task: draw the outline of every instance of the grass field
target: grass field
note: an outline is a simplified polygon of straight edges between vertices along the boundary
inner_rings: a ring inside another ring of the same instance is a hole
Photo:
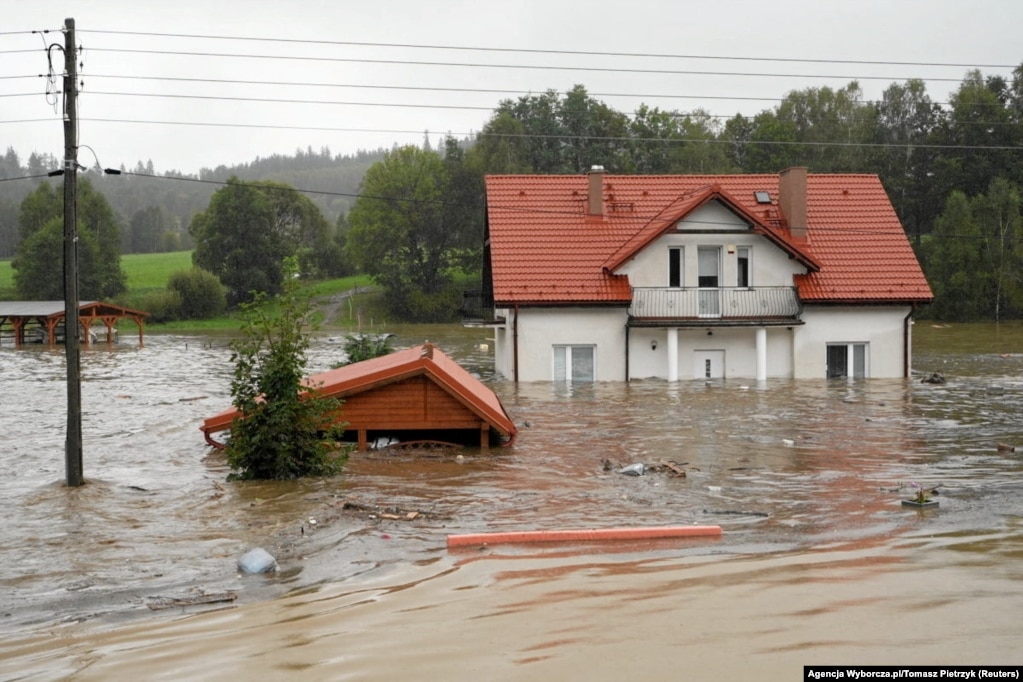
[[[128,291],[113,302],[132,308],[145,310],[144,301],[147,294],[164,289],[171,275],[177,271],[192,269],[191,251],[149,254],[127,254],[122,256],[121,263],[127,277]],[[373,283],[367,275],[355,276],[314,282],[308,285],[308,290],[316,300],[325,300],[356,288],[369,289]],[[231,314],[209,320],[190,320],[146,326],[155,329],[184,330],[236,329],[239,325],[239,319]],[[0,300],[16,300],[18,297],[14,289],[11,260],[0,260]],[[357,306],[363,308],[367,315],[384,320],[379,292],[363,292],[353,298]]]
[[[192,269],[191,250],[165,253],[143,254],[131,254],[123,255],[121,259],[121,265],[127,276],[129,290],[149,289],[164,289],[171,274],[183,270],[188,270]]]
[[[5,260],[0,260],[0,300],[12,300],[15,296],[13,281],[13,271],[11,267],[11,261],[7,259]]]
[[[128,288],[132,298],[154,290],[164,289],[171,274],[180,270],[188,270],[192,268],[191,251],[180,251],[178,252],[147,254],[130,254],[122,256],[121,264],[127,276]],[[0,300],[13,300],[17,298],[13,282],[13,271],[10,260],[0,260]]]

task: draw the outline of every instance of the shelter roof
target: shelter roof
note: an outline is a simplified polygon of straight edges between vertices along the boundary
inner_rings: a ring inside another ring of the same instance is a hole
[[[64,315],[66,305],[64,301],[0,301],[0,318],[9,317],[43,318]],[[86,314],[98,316],[107,315],[134,316],[145,317],[148,313],[101,301],[80,301],[79,306],[80,314]]]

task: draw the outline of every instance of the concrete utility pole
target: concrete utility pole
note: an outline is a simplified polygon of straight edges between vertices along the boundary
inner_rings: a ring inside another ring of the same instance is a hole
[[[65,71],[63,80],[65,153],[64,158],[64,248],[65,340],[67,375],[67,422],[65,456],[67,485],[76,487],[84,484],[83,469],[80,368],[80,335],[78,279],[78,245],[76,203],[76,178],[78,166],[77,117],[77,54],[74,18],[66,18],[65,23]]]

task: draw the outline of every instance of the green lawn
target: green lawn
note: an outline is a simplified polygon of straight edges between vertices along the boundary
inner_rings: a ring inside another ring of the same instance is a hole
[[[127,276],[129,290],[142,289],[165,289],[169,276],[178,271],[192,269],[191,250],[165,253],[141,254],[127,254],[122,256],[121,265]]]
[[[167,253],[145,254],[127,254],[122,256],[121,263],[127,277],[128,291],[113,302],[143,311],[145,296],[151,292],[165,289],[170,276],[177,271],[192,269],[191,250]],[[328,300],[338,294],[358,288],[364,290],[372,287],[372,281],[366,274],[310,283],[307,288],[316,300],[324,303],[324,307],[317,319],[328,323],[343,325],[354,322],[354,311],[361,308],[365,314],[376,319],[385,319],[379,291],[364,292],[341,304],[330,304]],[[226,315],[217,319],[182,321],[150,326],[160,329],[192,330],[236,329],[239,325],[239,319],[233,315]],[[0,260],[0,300],[18,300],[13,283],[13,272],[9,260]]]
[[[191,251],[180,251],[178,252],[147,254],[129,254],[121,256],[121,264],[126,274],[130,298],[136,298],[149,291],[165,288],[170,275],[180,270],[188,270],[192,268]],[[0,300],[16,300],[17,296],[14,287],[11,260],[0,260]]]
[[[0,300],[12,300],[15,295],[13,281],[13,272],[10,259],[0,260]]]

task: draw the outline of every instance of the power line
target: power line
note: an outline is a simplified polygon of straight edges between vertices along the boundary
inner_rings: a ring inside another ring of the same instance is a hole
[[[94,95],[134,97],[148,97],[178,99],[187,99],[273,103],[330,105],[351,106],[441,109],[449,109],[475,111],[493,111],[493,106],[478,106],[404,103],[340,101],[324,100],[305,100],[232,96],[192,95],[152,93],[113,92],[89,90],[89,94]]]
[[[537,96],[537,91],[485,88],[418,86],[320,82],[247,80],[162,76],[143,76],[104,74],[90,74],[90,78],[194,83],[288,87],[343,88],[355,89],[466,93],[529,96]],[[639,93],[617,93],[592,92],[587,91],[586,96],[594,98],[602,97],[642,99],[685,99],[739,101],[786,102],[788,97],[761,97],[734,95],[706,95]],[[885,104],[884,100],[857,100],[862,105],[878,105]],[[976,102],[972,105],[1003,107],[1002,102]],[[932,101],[928,103],[940,106],[950,106],[951,102]],[[6,78],[28,78],[37,76],[12,76]],[[568,93],[556,92],[560,96]],[[539,94],[546,94],[546,90]]]
[[[45,178],[50,177],[48,172],[47,173],[39,174],[6,178],[0,178],[0,182],[6,182],[26,180],[35,179]]]
[[[146,97],[155,98],[213,100],[229,102],[233,101],[290,104],[302,104],[344,106],[384,107],[405,108],[443,109],[473,111],[496,111],[494,106],[457,105],[399,102],[376,102],[257,97],[218,95],[197,95],[166,93],[117,92],[90,90],[88,94],[123,97]],[[700,110],[662,112],[675,117],[701,117],[726,120],[734,118],[740,114],[713,114]],[[1013,121],[968,121],[971,126],[998,126],[1005,125],[1014,126],[1019,125]],[[34,96],[38,93],[19,93],[15,94],[0,94],[0,97],[9,97]],[[634,111],[630,114],[635,117],[638,112]],[[628,116],[626,112],[618,112]]]
[[[303,194],[365,199],[393,202],[405,202],[462,208],[481,208],[485,207],[489,210],[523,213],[534,215],[562,215],[578,217],[578,210],[564,211],[547,209],[525,208],[514,206],[503,206],[499,204],[450,202],[438,200],[376,195],[296,188],[289,185],[281,186],[267,185],[257,181],[223,181],[177,176],[159,175],[126,171],[120,171],[112,174],[160,180],[181,181],[225,187],[234,186],[264,190],[299,193]],[[880,230],[871,228],[818,226],[812,229],[814,234],[833,233],[886,236],[894,236],[894,232],[890,230]],[[927,236],[931,238],[940,237],[977,239],[986,240],[990,238],[984,235],[951,233],[938,235],[932,232]],[[655,220],[666,211],[662,210],[648,218],[642,215],[636,216],[637,220]],[[709,221],[700,221],[709,224],[734,225],[731,223]],[[1023,237],[1018,238],[1010,237],[1004,241],[1023,241]],[[903,227],[902,235],[908,238]]]
[[[567,71],[612,73],[670,75],[699,75],[721,77],[751,77],[871,80],[918,80],[908,77],[769,73],[759,72],[734,72],[664,69],[642,69],[638,68],[502,64],[484,64],[468,62],[440,62],[359,58],[341,58],[314,56],[294,56],[245,53],[193,52],[184,51],[113,48],[90,48],[94,52],[105,52],[123,54],[139,54],[271,60],[412,66],[435,66],[465,68],[539,70],[546,71]],[[960,82],[963,78],[937,77],[928,77],[921,80],[952,82]]]
[[[220,187],[237,186],[262,190],[293,192],[301,194],[351,198],[422,203],[433,205],[467,208],[481,208],[483,204],[477,203],[469,204],[436,200],[425,200],[403,197],[385,196],[356,193],[306,189],[289,186],[276,186],[263,184],[257,181],[229,181],[213,180],[184,176],[159,175],[129,171],[108,171],[107,174],[142,178],[165,181],[176,181],[219,186]],[[485,204],[489,210],[548,215],[578,215],[577,211],[562,211],[546,209],[526,208],[496,204]],[[816,227],[813,232],[818,234],[832,231],[846,234],[853,233],[863,235],[892,235],[890,231],[875,230],[868,228],[840,228]],[[937,235],[931,233],[931,237],[937,236],[955,238],[985,239],[985,235],[967,234],[947,234]],[[48,173],[14,178],[2,178],[0,182],[31,179],[48,178]],[[649,219],[654,221],[663,210]],[[1015,241],[1023,241],[1023,238],[1011,238]],[[637,216],[641,221],[645,216]],[[732,223],[719,223],[724,226]]]
[[[967,145],[920,143],[858,142],[751,140],[724,139],[712,138],[600,136],[550,135],[523,133],[505,133],[473,131],[435,131],[440,135],[467,139],[485,137],[497,137],[515,139],[536,139],[634,143],[683,143],[744,145],[865,148],[958,150],[963,151],[1023,151],[1023,146],[1001,145]],[[80,117],[80,121],[103,123],[225,128],[388,134],[423,134],[425,129],[390,129],[352,128],[325,126],[302,126],[271,124],[223,123],[191,121],[152,120]],[[0,121],[0,125],[20,123],[51,123],[58,119],[43,118]]]
[[[0,36],[21,35],[28,35],[54,33],[61,33],[64,29],[59,28],[55,29],[28,30],[12,31],[0,31]]]
[[[437,87],[369,84],[287,81],[267,81],[176,77],[164,76],[142,76],[99,74],[90,74],[90,78],[100,78],[222,84],[297,87],[339,88],[384,90],[469,93],[528,96],[536,93],[532,91],[522,90],[479,88]],[[613,93],[587,92],[588,97],[606,97],[668,99],[694,99],[778,102],[785,98],[737,96],[668,94]]]
[[[1006,151],[1023,151],[1023,146],[996,146],[922,144],[850,142],[832,142],[751,140],[745,141],[730,139],[690,138],[649,138],[602,136],[578,136],[501,133],[485,133],[490,137],[541,139],[634,142],[667,143],[684,143],[733,144],[824,147],[863,147],[905,149],[909,148],[926,149],[975,150]],[[424,130],[386,130],[266,125],[254,124],[195,122],[143,121],[125,119],[81,118],[84,121],[213,127],[261,128],[295,130],[314,130],[338,132],[357,132],[415,134],[422,134]],[[477,132],[449,132],[444,135],[467,138],[483,136]]]
[[[229,40],[278,43],[386,48],[443,50],[494,53],[610,57],[619,58],[649,58],[685,60],[705,60],[800,63],[867,65],[874,66],[898,66],[960,68],[1016,68],[1019,64],[974,64],[931,62],[864,60],[780,57],[756,57],[713,55],[695,55],[664,53],[646,53],[493,47],[351,41],[335,41],[261,37],[172,33],[96,30],[81,31],[100,34],[219,40]]]

